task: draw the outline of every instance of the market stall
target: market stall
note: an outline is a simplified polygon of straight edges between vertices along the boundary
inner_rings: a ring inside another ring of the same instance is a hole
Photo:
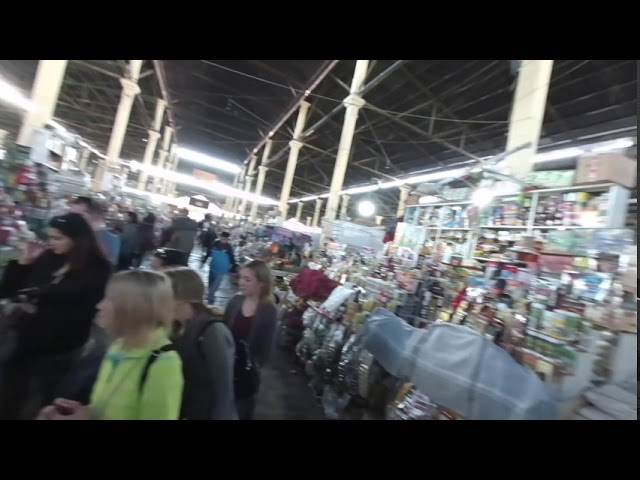
[[[457,193],[459,198],[419,199],[407,208],[405,220],[397,226],[394,240],[369,257],[336,241],[325,243],[326,258],[319,261],[325,274],[340,284],[324,303],[309,302],[303,317],[304,333],[295,350],[329,418],[467,418],[570,418],[580,404],[579,418],[624,417],[612,413],[612,403],[628,405],[629,384],[637,375],[637,232],[624,228],[629,194],[627,178],[585,178],[581,172],[538,172],[528,180],[532,183],[503,191],[497,188],[480,200],[478,193],[485,185]],[[603,402],[604,391],[616,396],[615,402]],[[592,412],[596,406],[605,410],[603,416]],[[463,403],[472,396],[476,403]]]

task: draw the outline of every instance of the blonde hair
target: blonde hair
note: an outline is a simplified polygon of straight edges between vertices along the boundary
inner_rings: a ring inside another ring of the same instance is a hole
[[[254,260],[242,266],[242,269],[248,269],[252,271],[255,276],[257,281],[261,284],[260,301],[262,303],[274,303],[274,279],[273,274],[269,266],[264,261],[258,260]]]
[[[159,327],[169,330],[173,321],[174,309],[174,296],[170,280],[167,276],[161,273],[150,271],[133,270],[114,274],[107,288],[108,295],[114,304],[114,316],[118,326],[119,334],[136,334],[142,331]]]
[[[174,267],[164,271],[164,274],[170,279],[174,295],[175,301],[181,301],[191,303],[197,313],[212,313],[203,303],[205,292],[205,285],[199,273],[192,269],[187,267]]]

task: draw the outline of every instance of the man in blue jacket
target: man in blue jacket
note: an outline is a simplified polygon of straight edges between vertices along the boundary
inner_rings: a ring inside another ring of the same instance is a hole
[[[207,302],[212,306],[215,301],[215,294],[225,276],[231,272],[237,271],[237,265],[233,248],[230,242],[230,236],[228,232],[223,232],[217,240],[213,244],[209,271],[208,294]]]

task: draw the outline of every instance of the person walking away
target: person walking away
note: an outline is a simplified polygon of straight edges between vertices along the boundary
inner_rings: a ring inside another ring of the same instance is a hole
[[[0,419],[19,419],[27,403],[30,387],[35,383],[37,398],[32,399],[38,408],[52,400],[58,386],[80,354],[89,337],[97,305],[103,296],[112,268],[99,246],[94,232],[83,216],[72,213],[52,218],[48,230],[50,249],[41,244],[28,244],[20,260],[9,263],[0,282],[0,298],[11,299],[18,297],[23,310],[13,327],[16,338],[15,350],[3,367],[0,389]]]
[[[267,264],[257,259],[241,267],[239,274],[239,287],[240,293],[231,299],[225,310],[223,319],[230,329],[236,342],[236,350],[241,352],[241,348],[246,345],[248,357],[246,361],[257,368],[258,374],[261,368],[265,366],[269,359],[273,349],[277,322],[277,309],[273,302],[273,275]],[[259,375],[258,381],[251,385],[240,385],[236,377],[236,406],[240,420],[252,420],[255,408],[255,400],[259,390]]]
[[[180,418],[188,420],[237,420],[234,391],[235,343],[229,328],[221,321],[215,320],[213,314],[203,303],[205,287],[200,275],[194,270],[183,267],[166,270],[165,273],[171,281],[175,299],[175,318],[172,338],[182,359],[185,384]]]
[[[167,336],[174,314],[174,302],[171,282],[164,274],[150,271],[132,270],[115,274],[107,287],[105,298],[99,304],[98,324],[115,339],[102,362],[89,405],[67,399],[57,399],[39,413],[39,420],[179,420],[184,382],[181,359]]]
[[[184,251],[188,261],[188,259],[194,247],[198,231],[198,226],[196,222],[188,216],[189,214],[188,210],[182,209],[177,217],[173,221],[170,227],[170,232],[171,236],[165,247]]]
[[[215,304],[215,294],[219,288],[225,276],[231,272],[237,271],[237,264],[235,258],[235,254],[229,240],[230,236],[228,232],[223,232],[218,240],[215,241],[213,245],[209,273],[208,291],[207,300],[209,305]]]
[[[200,242],[203,252],[201,263],[201,268],[203,268],[207,261],[211,256],[213,245],[217,239],[217,235],[214,229],[211,214],[206,214],[203,221],[199,223],[200,233]]]
[[[139,224],[139,244],[138,251],[140,252],[138,256],[134,261],[134,267],[139,267],[145,262],[145,257],[156,248],[155,230],[156,216],[152,213],[148,213],[143,220],[141,224]]]
[[[126,212],[127,221],[124,223],[121,238],[121,245],[118,266],[118,271],[129,270],[133,265],[134,260],[139,256],[140,250],[140,240],[138,218],[137,214],[134,212]]]
[[[92,227],[96,235],[99,244],[103,250],[107,258],[114,267],[118,263],[120,252],[120,237],[107,228],[105,222],[105,215],[106,209],[103,204],[89,197],[83,196],[79,196],[72,202],[70,210],[73,213],[82,214]]]

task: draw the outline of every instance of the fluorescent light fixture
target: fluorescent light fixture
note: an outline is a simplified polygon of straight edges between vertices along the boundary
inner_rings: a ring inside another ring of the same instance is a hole
[[[149,192],[144,191],[129,187],[124,186],[122,189],[123,193],[129,193],[138,195],[148,197],[152,203],[157,204],[165,203],[170,204],[176,204],[177,198],[167,196],[155,193]],[[187,198],[187,204],[188,202],[188,196]]]
[[[53,120],[48,121],[49,125],[53,127],[58,133],[67,134],[68,132],[65,127],[60,124],[57,121]]]
[[[177,147],[176,152],[177,156],[182,159],[231,173],[235,174],[239,173],[243,170],[240,166],[227,161],[216,158],[205,154],[181,147]]]
[[[341,194],[351,195],[355,195],[359,194],[372,192],[377,190],[380,188],[378,184],[374,184],[376,185],[369,185],[351,188],[346,190],[342,190]]]
[[[381,189],[387,189],[402,186],[406,184],[406,180],[394,180],[396,181],[385,182],[387,183],[382,183],[379,185]]]
[[[419,198],[419,204],[421,204],[438,203],[442,201],[442,199],[436,196],[430,195],[427,196],[424,196]]]
[[[188,175],[176,172],[172,170],[161,169],[152,165],[143,165],[136,161],[130,163],[131,170],[140,170],[152,176],[167,180],[175,183],[187,185],[213,192],[219,195],[240,198],[245,198],[249,201],[264,205],[278,205],[278,202],[272,199],[247,192],[234,188],[228,185],[217,181],[213,182],[200,180]]]
[[[29,98],[24,95],[21,91],[10,84],[4,80],[5,79],[0,78],[0,99],[4,102],[8,103],[18,108],[29,111],[32,107],[32,103]]]
[[[599,153],[603,153],[630,148],[634,145],[634,140],[627,138],[625,139],[618,139],[596,147],[589,150],[592,152]]]
[[[579,156],[585,153],[585,150],[578,148],[567,148],[565,149],[555,150],[547,152],[536,154],[534,161],[536,163],[571,158]]]
[[[307,196],[309,197],[304,197],[298,200],[295,200],[288,202],[291,203],[306,202],[315,200],[319,198],[318,196]]]
[[[490,204],[493,200],[494,196],[494,192],[487,188],[477,188],[472,194],[471,199],[474,205],[479,206],[477,207],[483,208]]]
[[[416,184],[428,182],[437,181],[449,178],[456,178],[461,176],[467,172],[468,168],[458,168],[460,169],[447,170],[428,173],[406,179],[406,184]]]
[[[364,217],[370,217],[374,215],[376,210],[376,207],[371,201],[365,200],[359,203],[357,208],[360,215]]]

